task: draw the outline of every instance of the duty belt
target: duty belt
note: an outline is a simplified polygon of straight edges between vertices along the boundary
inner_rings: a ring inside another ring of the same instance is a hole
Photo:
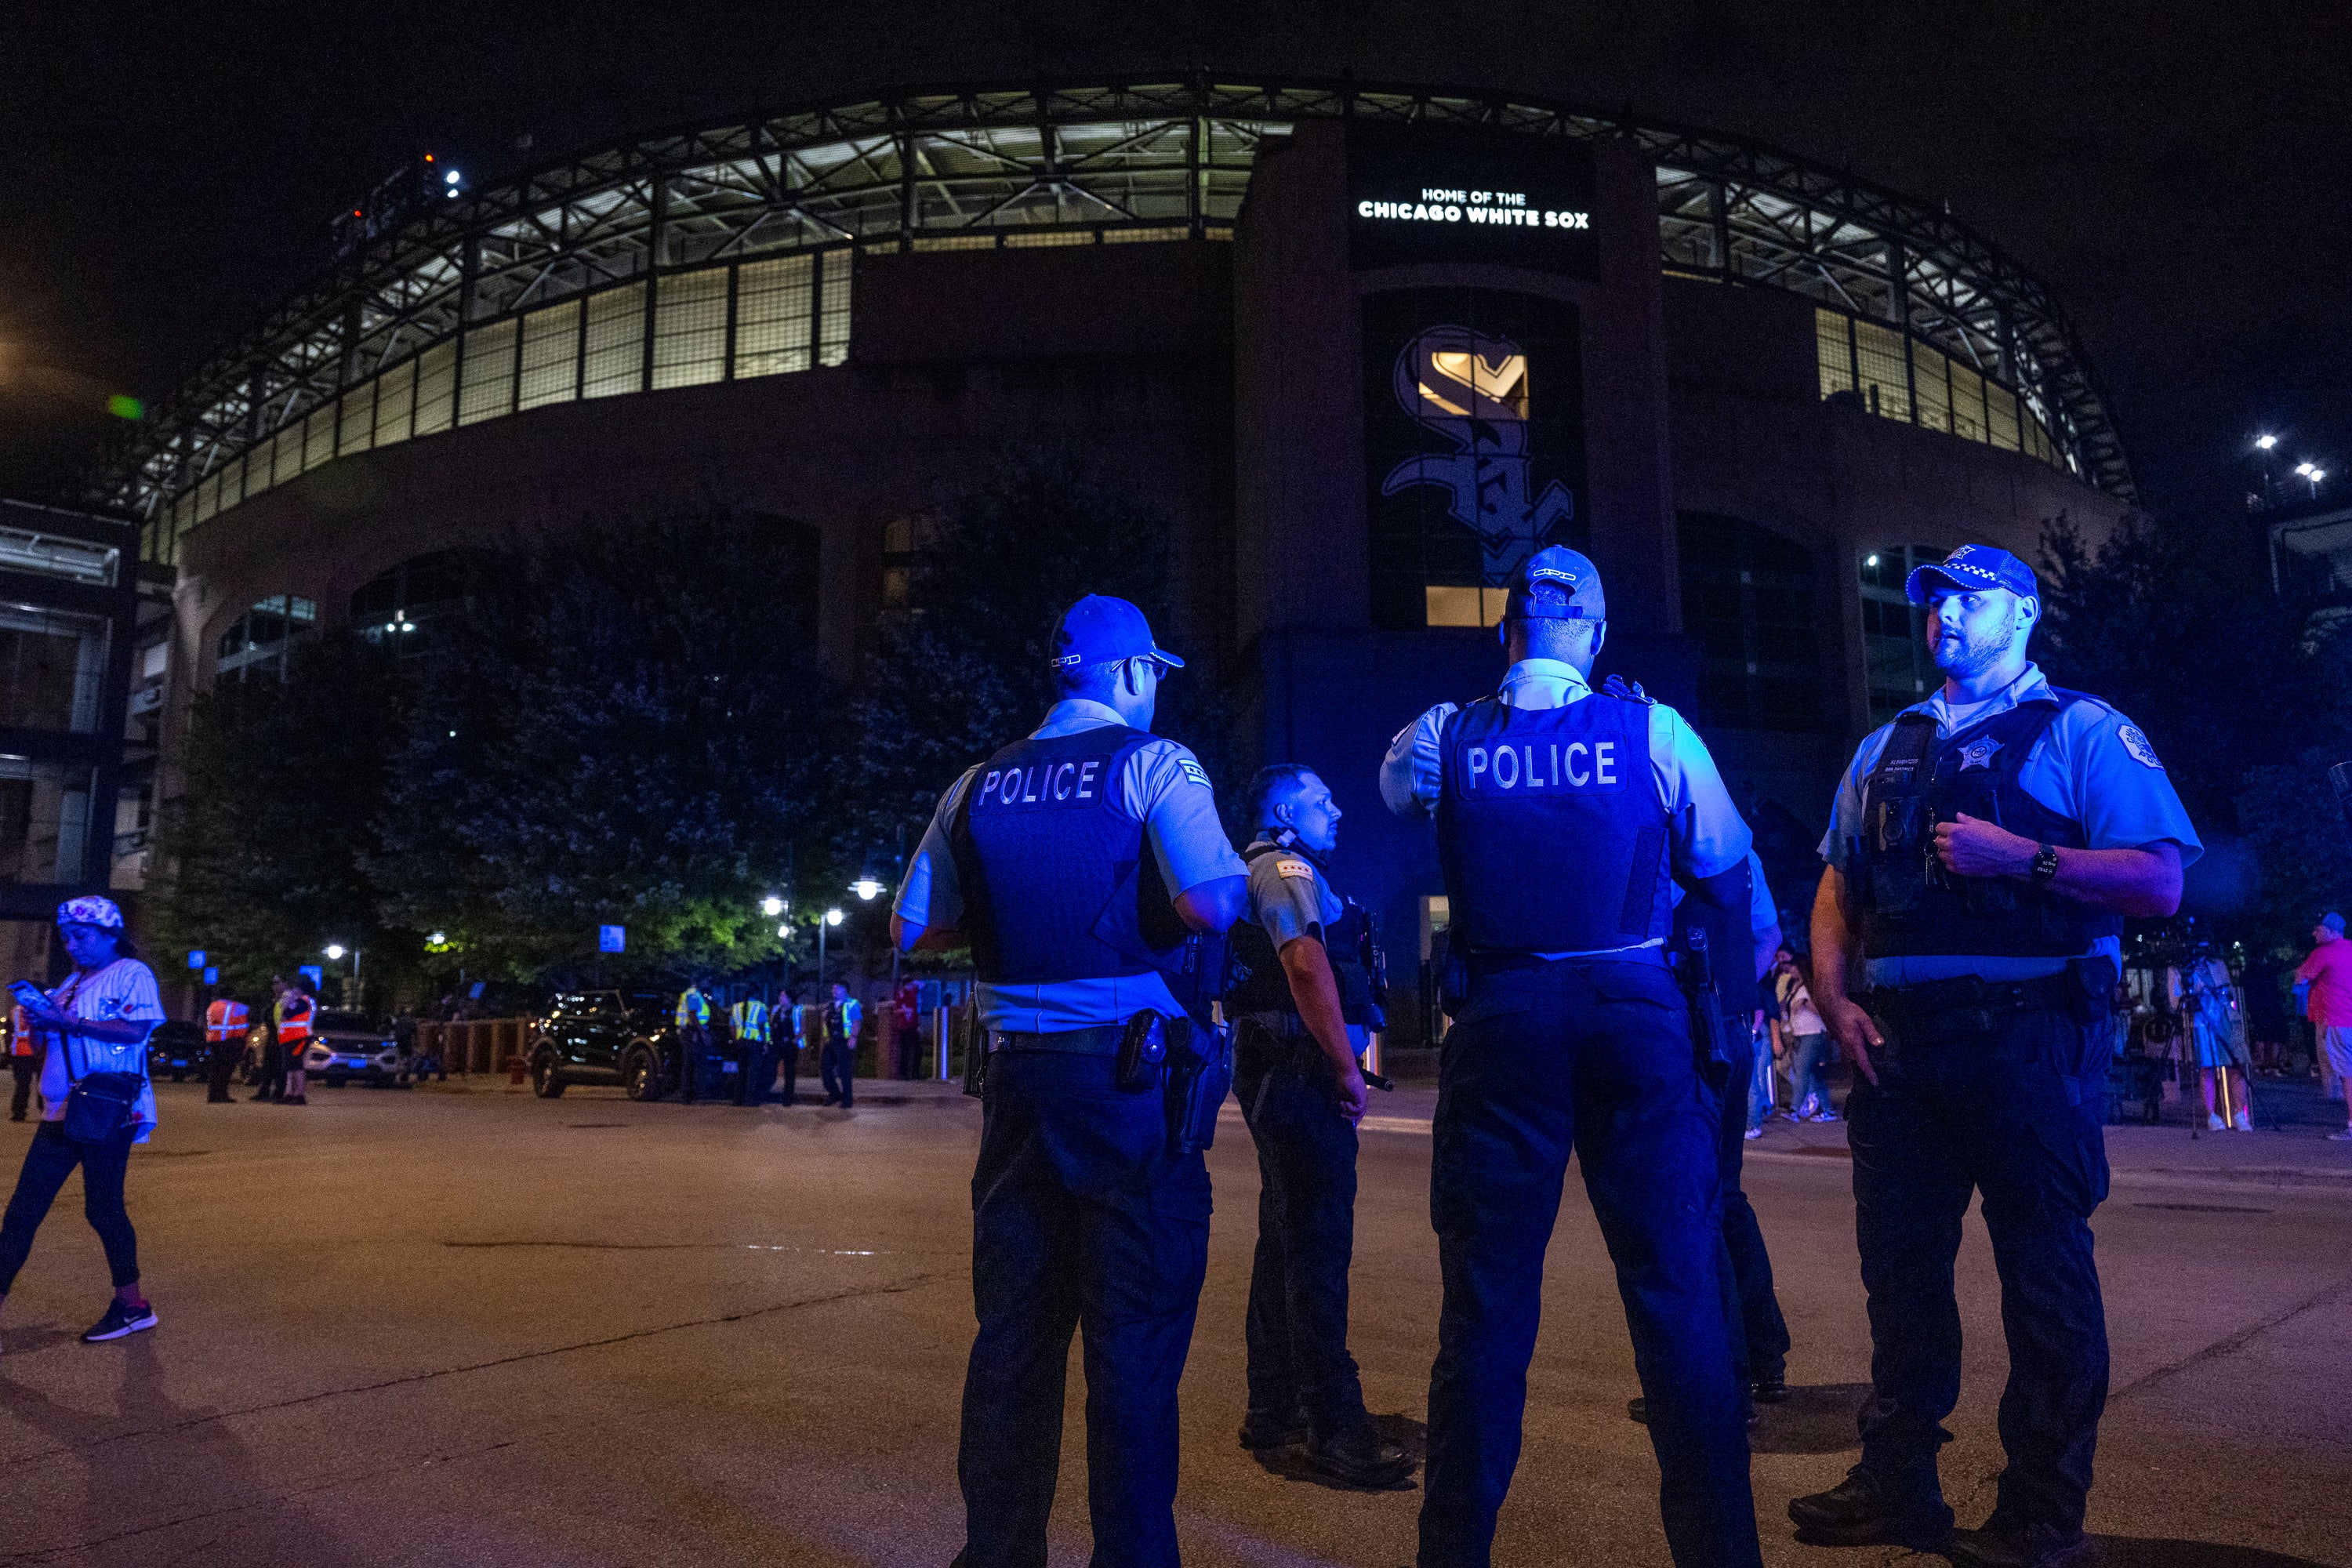
[[[2070,968],[2058,973],[2020,981],[1991,981],[1972,974],[1894,988],[1874,987],[1861,1000],[1874,1018],[1895,1031],[1895,1046],[1937,1044],[1965,1036],[1988,1034],[1998,1019],[2022,1013],[2053,1011],[2076,1015],[2085,999],[2084,981]]]
[[[1666,962],[1663,944],[1650,944],[1600,952],[1573,954],[1551,959],[1538,953],[1473,951],[1466,959],[1468,973],[1475,978],[1505,972],[1547,968],[1554,964],[1627,963],[1663,969]]]
[[[1013,1031],[990,1031],[988,1050],[1037,1051],[1110,1057],[1118,1055],[1125,1027],[1124,1024],[1112,1024],[1071,1030],[1043,1033]]]

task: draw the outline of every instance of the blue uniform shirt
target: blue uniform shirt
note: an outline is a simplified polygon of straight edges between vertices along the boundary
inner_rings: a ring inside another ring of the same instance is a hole
[[[2153,748],[2137,726],[2099,699],[2085,698],[2064,706],[2018,769],[2017,784],[2039,804],[2081,825],[2089,849],[2138,848],[2167,840],[2179,846],[2184,868],[2201,854],[2201,844]],[[1955,954],[1872,959],[1864,966],[1866,984],[1894,986],[1969,973],[1995,980],[2024,979],[2058,972],[2067,960]],[[1893,722],[1876,730],[1862,742],[1835,795],[1831,825],[1819,848],[1823,860],[1844,873],[1847,845],[1862,831],[1864,784],[1885,748]],[[2037,665],[2029,664],[2021,677],[1991,700],[1953,707],[1941,690],[1904,711],[1934,717],[1939,740],[2005,711],[2050,688]],[[2120,939],[2109,937],[2095,942],[2088,952],[2120,959]]]
[[[1156,739],[1134,750],[1118,778],[1114,806],[1140,822],[1167,887],[1180,893],[1216,879],[1247,874],[1219,819],[1209,779],[1189,749],[1171,740]],[[974,988],[982,1024],[988,1029],[1050,1033],[1121,1022],[1147,1007],[1172,1016],[1182,1012],[1161,975],[1155,972],[1135,976],[1007,985],[982,983]],[[893,909],[904,921],[928,927],[954,925],[964,910],[949,832],[955,812],[979,770],[975,765],[944,793],[907,872]],[[1108,705],[1080,699],[1056,703],[1033,738],[1048,739],[1125,721]]]
[[[1721,874],[1739,863],[1750,852],[1751,834],[1732,803],[1705,744],[1673,709],[1659,704],[1649,708],[1649,749],[1652,775],[1667,818],[1673,868],[1678,880],[1696,880]],[[1441,702],[1396,735],[1380,770],[1382,800],[1399,816],[1433,816],[1442,786],[1441,729],[1458,705]],[[1532,658],[1512,665],[1501,683],[1499,700],[1509,708],[1531,710],[1564,707],[1593,697],[1586,678],[1570,663]],[[1653,939],[1612,952],[1661,945],[1664,939]],[[1590,955],[1547,952],[1545,958]]]

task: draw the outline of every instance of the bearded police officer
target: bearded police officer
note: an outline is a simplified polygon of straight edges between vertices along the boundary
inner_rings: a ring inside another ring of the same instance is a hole
[[[1349,1484],[1376,1488],[1398,1481],[1412,1468],[1410,1455],[1373,1431],[1346,1337],[1359,1122],[1368,1093],[1359,1062],[1375,1016],[1370,926],[1363,909],[1330,888],[1325,861],[1337,846],[1341,811],[1323,780],[1303,765],[1279,764],[1262,771],[1251,788],[1257,835],[1244,854],[1249,867],[1249,916],[1231,931],[1234,984],[1223,1000],[1226,1016],[1236,1020],[1235,1093],[1257,1149],[1261,1175],[1259,1226],[1246,1316],[1248,1411],[1240,1434],[1243,1446],[1260,1451],[1304,1441],[1308,1466]]]
[[[1153,1568],[1179,1562],[1172,1508],[1178,1472],[1177,1384],[1188,1352],[1205,1263],[1211,1188],[1201,1153],[1174,1152],[1161,1076],[1186,1039],[1186,1019],[1166,975],[1190,931],[1223,931],[1243,910],[1245,874],[1221,826],[1208,777],[1186,747],[1150,735],[1160,679],[1182,661],[1157,647],[1142,613],[1127,601],[1089,595],[1065,615],[1054,646],[1060,700],[1039,729],[965,773],[942,796],[894,905],[893,937],[909,950],[929,934],[958,927],[975,954],[979,1021],[987,1033],[983,1131],[973,1183],[975,1337],[965,1387],[959,1469],[967,1509],[966,1568],[1042,1564],[1058,1463],[1067,1347],[1083,1323],[1089,1500],[1096,1562]]]
[[[2011,1369],[1998,1420],[2007,1460],[1989,1521],[1952,1542],[1948,1554],[1964,1564],[2056,1568],[2090,1552],[2083,1529],[2097,1423],[2107,1389],[2108,1349],[2088,1217],[2108,1189],[2102,1129],[2111,993],[2119,969],[2121,916],[2169,916],[2200,844],[2154,751],[2137,727],[2098,699],[2050,687],[2026,651],[2042,610],[2033,573],[2006,551],[1969,545],[1909,575],[1908,597],[1929,607],[1925,634],[1945,685],[1863,742],[1837,793],[1812,918],[1816,1005],[1860,1074],[1848,1105],[1859,1248],[1873,1337],[1873,1394],[1861,1414],[1862,1459],[1840,1486],[1789,1505],[1803,1540],[1938,1543],[1953,1521],[1937,1482],[1937,1452],[1959,1389],[1962,1340],[1952,1269],[1971,1192],[1980,1193],[2000,1286]]]
[[[1512,581],[1501,631],[1511,662],[1497,698],[1433,708],[1395,739],[1381,772],[1382,797],[1399,815],[1435,817],[1455,956],[1466,969],[1465,994],[1454,995],[1433,1133],[1432,1206],[1444,1283],[1419,1540],[1422,1568],[1487,1563],[1498,1511],[1517,1462],[1544,1261],[1572,1148],[1616,1268],[1662,1477],[1661,1507],[1670,1552],[1681,1567],[1759,1563],[1744,1426],[1717,1278],[1719,1061],[1703,1077],[1684,998],[1664,959],[1673,883],[1745,921],[1750,838],[1706,748],[1670,708],[1591,690],[1586,679],[1605,634],[1602,584],[1590,560],[1557,546],[1535,553]]]

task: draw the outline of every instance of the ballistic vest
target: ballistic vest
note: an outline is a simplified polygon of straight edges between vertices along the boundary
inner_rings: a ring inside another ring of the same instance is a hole
[[[757,1043],[765,1043],[768,1033],[768,1011],[763,1003],[756,999],[736,1002],[730,1010],[737,1037],[743,1040]]]
[[[207,1040],[215,1045],[242,1038],[248,1027],[248,1009],[245,1004],[226,998],[216,998],[208,1006],[205,1025]]]
[[[1442,784],[1435,815],[1440,858],[1450,903],[1452,927],[1475,952],[1588,952],[1628,947],[1666,935],[1671,913],[1667,819],[1650,770],[1648,704],[1598,692],[1560,708],[1521,710],[1486,698],[1449,716],[1440,732]]]
[[[287,994],[277,1005],[278,1036],[282,1046],[305,1041],[310,1036],[313,1002],[308,995],[298,992]]]
[[[1237,921],[1228,933],[1231,982],[1223,999],[1227,1017],[1255,1013],[1285,1013],[1297,1017],[1297,1003],[1272,938],[1254,918]],[[1341,916],[1324,929],[1323,942],[1347,1024],[1369,1026],[1372,1020],[1370,926],[1365,910],[1343,895]],[[1254,844],[1244,855],[1251,865],[1268,855],[1293,855],[1315,861],[1303,848],[1269,844]]]
[[[680,995],[676,1010],[675,1024],[681,1028],[692,1026],[707,1026],[709,1019],[709,1002],[698,989],[689,988]]]
[[[1952,878],[1934,853],[1934,826],[1965,813],[2040,843],[2078,848],[2086,845],[2081,825],[2040,804],[2018,784],[2025,759],[2065,705],[2086,698],[2053,689],[1937,742],[1932,715],[1908,712],[1900,716],[1864,787],[1863,832],[1848,846],[1847,876],[1867,958],[1926,955],[2068,957],[2082,955],[2098,938],[2119,935],[2122,918],[2064,897],[2045,886],[2000,878]]]
[[[1155,969],[1152,951],[1145,944],[1143,903],[1148,891],[1167,901],[1144,842],[1143,824],[1117,810],[1112,797],[1121,770],[1134,751],[1151,741],[1150,733],[1120,725],[1103,725],[1062,736],[1018,741],[992,756],[974,775],[960,805],[953,842],[979,979],[992,984],[1025,984],[1139,976]]]

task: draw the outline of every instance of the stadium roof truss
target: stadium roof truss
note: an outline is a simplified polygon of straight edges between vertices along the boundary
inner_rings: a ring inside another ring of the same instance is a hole
[[[101,474],[93,499],[146,516],[355,384],[472,327],[653,275],[844,246],[909,249],[1020,242],[1228,237],[1259,144],[1302,121],[1346,118],[1633,142],[1657,163],[1663,265],[1671,271],[1790,289],[1856,317],[1891,324],[2017,392],[2047,428],[2066,468],[2126,500],[2133,483],[2097,384],[2073,330],[2040,280],[1952,217],[1843,174],[1732,137],[1514,100],[1333,82],[1286,84],[1202,76],[1154,85],[913,93],[654,137],[583,154],[418,210],[414,218],[352,247],[332,268],[207,364],[128,437]]]

